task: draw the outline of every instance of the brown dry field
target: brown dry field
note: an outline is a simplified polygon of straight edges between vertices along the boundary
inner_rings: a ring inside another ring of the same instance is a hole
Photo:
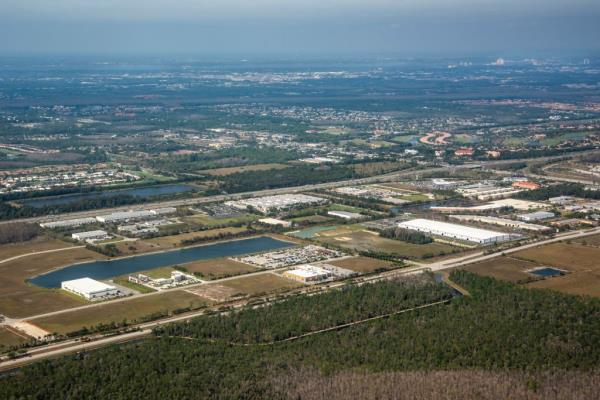
[[[13,333],[7,329],[0,327],[0,352],[4,348],[6,348],[26,342],[28,341],[25,338]]]
[[[60,310],[85,304],[85,300],[62,294],[59,290],[53,290],[45,289],[26,283],[26,279],[60,267],[75,263],[107,258],[93,251],[82,248],[75,249],[51,253],[27,256],[16,260],[0,264],[0,313],[15,318],[23,317]]]
[[[329,264],[361,273],[369,273],[381,269],[388,269],[393,267],[392,263],[382,260],[360,256],[358,257],[349,258],[328,262]]]
[[[75,245],[57,240],[44,237],[40,237],[31,241],[15,244],[6,244],[0,245],[0,260],[8,259],[9,258],[20,255],[38,251],[42,251],[70,247]]]
[[[534,288],[552,289],[564,293],[576,295],[584,295],[596,297],[600,297],[600,271],[593,272],[595,273],[581,272],[577,272],[533,282],[525,285],[525,287]]]
[[[507,257],[499,257],[469,265],[463,268],[469,271],[485,276],[493,277],[499,279],[515,283],[533,278],[533,276],[525,272],[527,270],[539,266],[539,264],[533,262]]]
[[[583,244],[590,246],[596,247],[600,247],[600,235],[591,235],[593,236],[582,237],[584,238],[579,238],[573,241],[574,243]]]
[[[303,286],[301,283],[295,282],[281,277],[271,273],[267,273],[246,277],[242,277],[235,279],[225,281],[220,283],[221,285],[232,288],[236,291],[236,294],[241,294],[254,295],[278,291],[287,290]]]
[[[88,308],[32,320],[30,322],[50,332],[64,334],[78,330],[84,327],[92,327],[101,323],[120,322],[124,320],[131,322],[158,312],[171,312],[175,309],[189,307],[194,308],[209,304],[207,301],[193,294],[180,290],[175,290],[153,295],[115,301]]]
[[[232,288],[218,284],[206,284],[187,289],[186,291],[193,294],[207,299],[214,302],[221,302],[227,300],[231,297],[238,293],[234,288]]]
[[[564,268],[570,271],[574,269],[577,270],[594,268],[596,269],[600,268],[599,262],[600,260],[600,249],[595,248],[574,243],[573,244],[561,243],[555,243],[548,245],[525,250],[513,253],[513,257],[534,261],[540,264]]]
[[[289,165],[277,163],[269,163],[267,164],[260,164],[244,166],[220,168],[208,170],[202,170],[197,173],[203,174],[207,174],[213,176],[224,176],[240,172],[255,171],[260,171],[289,168]]]
[[[182,247],[181,242],[183,240],[188,240],[194,238],[198,238],[216,235],[216,234],[228,232],[233,233],[237,233],[245,231],[246,227],[230,227],[226,228],[211,229],[204,231],[186,233],[175,235],[142,240],[138,240],[133,242],[120,242],[115,244],[122,255],[130,255],[167,250],[175,248]],[[197,244],[209,243],[207,242],[202,242]]]
[[[550,289],[569,294],[600,297],[600,248],[573,243],[556,243],[513,253],[511,257],[504,257],[468,266],[465,268],[471,271],[513,282],[534,277],[522,271],[537,266],[551,266],[564,269],[570,272],[566,275],[537,280],[524,284],[525,287]]]
[[[192,273],[201,273],[203,278],[212,280],[230,276],[245,274],[251,272],[256,272],[257,268],[247,264],[225,258],[217,258],[219,259],[214,259],[194,262],[181,265]]]

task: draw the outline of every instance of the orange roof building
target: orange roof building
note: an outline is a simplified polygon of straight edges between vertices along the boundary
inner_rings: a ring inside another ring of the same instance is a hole
[[[531,190],[539,189],[541,186],[537,183],[530,181],[517,181],[512,184],[513,187],[517,188],[521,188]]]
[[[464,147],[456,150],[454,153],[457,156],[472,156],[474,153],[474,149],[471,147]]]

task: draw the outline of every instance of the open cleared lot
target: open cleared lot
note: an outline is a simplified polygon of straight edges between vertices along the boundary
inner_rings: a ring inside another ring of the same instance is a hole
[[[212,280],[232,276],[244,274],[251,272],[256,272],[258,269],[250,265],[226,258],[215,259],[195,262],[181,265],[189,272],[196,274],[202,278]]]
[[[540,264],[553,266],[566,269],[570,271],[574,269],[578,270],[587,269],[600,269],[600,249],[595,248],[578,244],[555,243],[550,245],[524,250],[513,254],[513,256],[517,258],[534,261]]]
[[[186,291],[193,294],[215,302],[221,302],[227,300],[233,296],[240,294],[233,288],[229,287],[218,284],[208,284],[206,285],[202,285],[187,289]]]
[[[536,288],[550,289],[565,293],[579,295],[584,295],[600,297],[600,274],[597,270],[596,273],[576,272],[561,276],[546,279],[533,282],[526,285],[527,287]]]
[[[582,237],[584,238],[579,238],[573,241],[573,243],[576,243],[584,245],[596,247],[600,247],[600,235],[591,235],[593,236]]]
[[[229,287],[235,290],[236,294],[256,295],[259,294],[291,289],[302,286],[302,284],[281,277],[272,273],[263,274],[229,280],[221,283],[224,286]]]
[[[240,233],[248,230],[244,227],[228,227],[226,228],[211,229],[203,231],[186,233],[149,239],[126,242],[122,242],[115,244],[121,255],[128,255],[145,253],[171,249],[184,246],[181,241],[205,238],[218,238],[219,235],[234,234]]]
[[[339,230],[334,233],[333,231],[327,231],[320,234],[316,239],[320,242],[338,246],[355,251],[362,251],[381,252],[391,254],[399,257],[416,258],[429,258],[433,256],[451,253],[457,249],[447,244],[439,243],[432,243],[420,245],[380,237],[377,233],[369,231],[348,231],[339,233]]]
[[[389,269],[393,267],[392,263],[382,260],[372,258],[364,257],[354,257],[338,260],[332,261],[327,263],[335,266],[348,269],[356,272],[363,273],[368,273],[376,271],[385,269]]]
[[[0,352],[12,346],[15,346],[28,341],[29,339],[23,336],[17,334],[3,327],[0,327]]]
[[[193,232],[170,236],[159,237],[159,238],[148,239],[147,242],[155,244],[162,247],[177,247],[182,245],[181,241],[217,237],[220,235],[231,234],[237,234],[248,230],[244,227],[230,227],[226,228],[213,229],[197,232]]]
[[[529,261],[508,257],[500,257],[469,265],[464,269],[484,276],[488,276],[514,283],[527,281],[533,279],[534,276],[524,271],[540,266],[537,263]]]
[[[205,214],[196,214],[196,215],[185,217],[184,220],[193,223],[201,225],[208,227],[217,227],[227,225],[245,224],[256,220],[262,217],[254,214],[246,214],[238,216],[225,218],[216,218],[212,216]]]
[[[36,252],[64,248],[74,246],[71,244],[54,239],[50,239],[45,237],[41,237],[34,240],[17,244],[6,244],[0,245],[0,261],[6,259],[16,256]]]
[[[30,322],[50,332],[64,334],[78,330],[84,327],[91,327],[112,322],[121,322],[125,320],[129,322],[139,321],[153,314],[162,313],[170,313],[175,310],[188,307],[195,308],[209,304],[206,300],[185,291],[178,290],[134,298],[115,301],[88,308],[37,319]]]
[[[266,164],[259,164],[243,166],[211,169],[209,170],[202,170],[197,172],[213,176],[224,176],[232,174],[241,172],[254,171],[261,171],[277,169],[282,169],[290,167],[286,164],[274,163],[270,163]]]
[[[523,282],[527,287],[550,289],[570,294],[595,296],[600,298],[600,252],[600,248],[574,243],[556,243],[526,250],[515,253],[510,257],[503,257],[467,266],[466,269],[477,273],[513,282]],[[526,270],[543,266],[555,267],[569,271],[564,275],[542,279],[525,272]]]
[[[84,300],[73,296],[64,295],[60,290],[48,290],[27,283],[26,279],[46,272],[55,268],[75,263],[107,258],[97,253],[83,248],[76,248],[69,250],[28,256],[0,264],[0,313],[12,317],[25,317],[46,312],[54,311],[86,304]]]

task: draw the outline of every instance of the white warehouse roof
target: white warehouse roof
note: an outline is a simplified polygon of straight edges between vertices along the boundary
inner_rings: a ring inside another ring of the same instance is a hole
[[[82,278],[68,281],[64,281],[60,284],[63,288],[67,288],[73,291],[80,293],[85,293],[89,294],[107,291],[114,290],[117,288],[115,287],[96,280],[86,277]]]
[[[481,243],[491,243],[501,241],[505,241],[510,239],[510,235],[506,233],[482,229],[461,225],[425,219],[416,219],[404,222],[398,224],[399,227],[440,236]]]

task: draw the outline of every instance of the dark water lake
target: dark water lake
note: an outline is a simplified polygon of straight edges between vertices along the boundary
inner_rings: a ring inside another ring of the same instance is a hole
[[[257,237],[244,239],[158,253],[135,256],[120,259],[105,261],[97,261],[72,265],[39,276],[29,280],[30,283],[46,288],[61,288],[61,282],[86,277],[99,280],[104,280],[127,274],[163,267],[202,260],[268,251],[295,246],[291,243],[267,237]]]
[[[530,271],[528,271],[532,274],[537,275],[543,277],[551,277],[563,275],[565,274],[565,271],[549,267],[544,267],[546,268],[541,268]]]
[[[171,184],[169,185],[163,185],[126,189],[108,191],[104,191],[49,197],[26,199],[19,202],[25,205],[37,208],[50,206],[63,205],[87,199],[107,198],[119,195],[129,195],[139,197],[148,197],[166,195],[195,191],[197,189],[194,186],[181,184]]]

